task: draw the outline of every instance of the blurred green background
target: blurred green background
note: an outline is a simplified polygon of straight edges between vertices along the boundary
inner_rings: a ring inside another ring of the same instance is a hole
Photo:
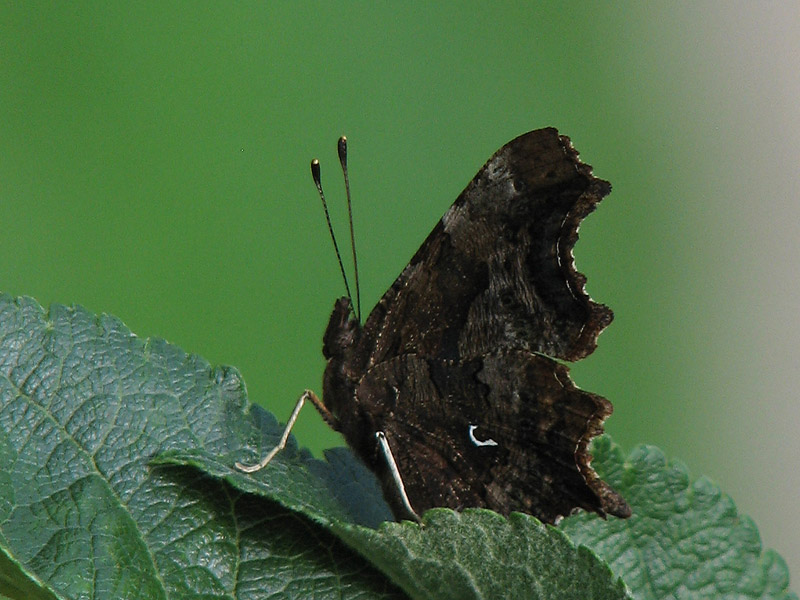
[[[798,172],[800,168],[800,11],[797,4],[699,3],[625,3],[603,8],[593,3],[441,4],[402,10],[365,3],[51,3],[2,3],[0,82],[0,290],[117,315],[140,336],[160,336],[216,363],[236,365],[246,378],[250,397],[285,419],[305,386],[320,390],[322,332],[342,286],[307,163],[317,155],[343,243],[346,238],[335,144],[340,133],[348,134],[364,307],[374,306],[435,223],[482,164],[501,144],[530,129],[556,125],[615,191],[583,225],[575,256],[594,299],[612,306],[617,316],[593,355],[572,369],[578,385],[611,398],[616,410],[606,427],[626,449],[649,442],[717,481],[759,525],[765,544],[780,550],[796,574],[800,565],[798,354]],[[315,453],[342,442],[310,408],[303,413],[294,433]]]

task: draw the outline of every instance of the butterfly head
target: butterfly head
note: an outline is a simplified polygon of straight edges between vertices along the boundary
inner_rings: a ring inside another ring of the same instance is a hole
[[[353,311],[351,300],[347,297],[337,299],[323,338],[323,355],[328,360],[323,379],[323,402],[336,419],[337,424],[334,428],[338,430],[351,430],[352,420],[358,418],[352,407],[356,397],[355,391],[364,372],[362,364],[366,355],[360,360],[359,343],[363,331],[360,323]]]
[[[361,325],[354,313],[351,300],[347,297],[341,297],[336,302],[323,338],[323,355],[327,360],[341,358],[354,348],[361,332]]]

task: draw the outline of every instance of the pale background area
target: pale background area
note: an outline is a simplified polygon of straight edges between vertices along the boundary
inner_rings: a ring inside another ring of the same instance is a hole
[[[700,350],[717,356],[700,388],[719,399],[718,410],[708,424],[714,439],[723,440],[729,463],[724,470],[725,485],[742,509],[755,517],[766,542],[784,553],[794,577],[794,590],[800,570],[800,81],[800,2],[767,5],[758,3],[715,6],[699,28],[706,37],[701,69],[708,79],[701,94],[713,93],[721,101],[709,108],[709,117],[720,122],[720,142],[714,173],[719,192],[706,198],[721,215],[719,222],[709,222],[708,286],[724,295],[718,299],[706,298],[703,303],[718,307],[718,314],[707,326],[708,345]],[[692,243],[706,244],[701,237]],[[687,62],[695,54],[687,52]]]

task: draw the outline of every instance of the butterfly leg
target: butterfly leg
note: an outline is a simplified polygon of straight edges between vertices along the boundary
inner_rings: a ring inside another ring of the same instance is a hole
[[[422,526],[422,520],[412,507],[409,500],[398,468],[384,431],[377,431],[375,435],[384,458],[390,471],[393,480],[396,486],[403,505],[407,512]]]
[[[338,429],[336,425],[337,421],[333,415],[314,392],[306,389],[297,402],[291,414],[281,437],[277,445],[259,462],[253,465],[248,465],[238,462],[235,463],[235,467],[242,472],[250,473],[258,471],[266,466],[279,452],[285,448],[289,435],[306,400],[310,400],[315,406],[325,422],[334,429]]]

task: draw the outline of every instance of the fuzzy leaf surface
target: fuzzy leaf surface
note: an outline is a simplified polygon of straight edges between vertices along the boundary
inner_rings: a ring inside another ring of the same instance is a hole
[[[0,295],[0,494],[0,580],[0,593],[22,597],[33,586],[41,598],[142,599],[391,598],[403,597],[387,579],[328,532],[302,514],[233,487],[194,469],[150,465],[153,457],[169,451],[199,448],[231,466],[251,443],[268,443],[261,435],[277,437],[280,427],[258,427],[249,416],[244,384],[235,369],[210,367],[206,362],[158,339],[143,340],[135,336],[115,317],[93,315],[78,307],[53,306],[47,313],[34,300]],[[339,473],[292,447],[269,479],[289,498],[300,498],[320,512],[355,521],[330,490]],[[257,411],[259,426],[270,420]]]
[[[733,501],[705,476],[692,481],[686,467],[677,461],[668,461],[660,450],[651,446],[640,446],[626,456],[606,437],[596,439],[592,451],[595,457],[593,464],[602,478],[624,496],[633,509],[633,516],[625,521],[612,519],[605,521],[582,513],[563,520],[560,528],[575,542],[593,548],[626,583],[638,599],[645,600],[669,598],[688,599],[720,598],[744,600],[797,600],[797,596],[789,590],[789,574],[785,562],[775,551],[763,550],[757,528],[749,517],[739,514]]]

